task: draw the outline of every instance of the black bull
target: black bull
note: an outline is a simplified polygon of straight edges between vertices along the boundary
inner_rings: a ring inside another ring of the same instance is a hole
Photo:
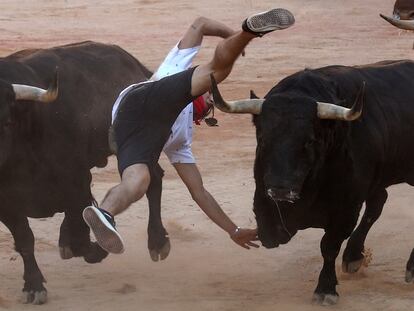
[[[46,301],[46,290],[43,284],[44,278],[34,258],[34,237],[26,217],[49,217],[58,212],[65,212],[65,217],[61,226],[59,242],[61,257],[67,259],[73,256],[83,256],[88,263],[99,262],[108,255],[97,244],[90,241],[89,230],[81,216],[82,210],[94,201],[90,188],[91,178],[90,169],[95,166],[102,167],[107,164],[107,158],[111,153],[108,146],[108,129],[110,125],[112,105],[120,91],[128,85],[147,79],[151,74],[145,67],[129,54],[117,46],[86,42],[43,50],[27,50],[16,53],[0,60],[0,221],[4,223],[13,235],[16,250],[21,254],[24,264],[24,301],[39,304]],[[161,186],[163,171],[158,166],[158,176],[153,176],[147,195],[150,207],[150,219],[148,227],[148,246],[153,260],[163,259],[168,255],[169,243],[160,215]],[[31,100],[21,100],[13,85],[31,85],[45,88],[51,82],[56,66],[59,73],[59,89],[56,101],[47,104]]]
[[[343,271],[356,272],[362,264],[365,238],[370,228],[380,215],[387,196],[386,188],[391,185],[405,182],[414,186],[414,61],[393,61],[358,67],[333,66],[312,70],[304,70],[286,78],[276,85],[261,102],[257,99],[247,108],[249,100],[225,103],[212,82],[217,107],[228,112],[255,112],[254,121],[257,137],[257,146],[254,173],[256,184],[254,199],[254,211],[257,219],[259,239],[265,247],[272,248],[289,242],[296,232],[310,227],[323,228],[325,232],[320,245],[324,263],[315,292],[314,298],[325,305],[337,302],[335,263],[343,241],[351,236],[343,255]],[[325,104],[319,102],[332,103],[344,110],[355,102],[360,107],[364,100],[362,115],[354,121],[349,122],[324,116],[320,109]],[[406,281],[412,281],[414,270],[414,249],[407,265]],[[367,205],[364,214],[358,227],[354,231],[363,202]],[[365,83],[365,93],[359,91]]]

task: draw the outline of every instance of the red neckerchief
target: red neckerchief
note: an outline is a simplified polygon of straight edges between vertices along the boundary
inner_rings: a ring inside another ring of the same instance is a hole
[[[208,113],[209,112],[209,108],[204,99],[203,96],[200,96],[193,100],[193,122],[194,120],[195,124],[200,125],[200,121],[202,121]]]

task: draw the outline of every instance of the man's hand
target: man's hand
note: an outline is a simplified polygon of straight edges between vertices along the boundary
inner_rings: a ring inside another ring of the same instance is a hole
[[[258,248],[260,246],[255,243],[251,242],[253,241],[257,241],[258,240],[257,233],[257,229],[253,229],[237,228],[234,233],[230,235],[231,239],[236,243],[242,247],[246,249],[250,249],[250,247]]]

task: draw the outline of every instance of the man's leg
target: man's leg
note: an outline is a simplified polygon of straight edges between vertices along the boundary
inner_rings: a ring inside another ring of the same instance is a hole
[[[220,82],[225,79],[230,72],[233,65],[238,56],[241,54],[245,47],[254,37],[263,35],[263,33],[288,27],[293,24],[294,19],[290,12],[282,9],[277,9],[263,13],[257,14],[248,18],[243,25],[244,30],[226,39],[217,46],[214,58],[208,65],[197,67],[192,75],[191,86],[191,95],[198,96],[209,90],[210,86],[210,73],[214,73],[216,80]],[[115,229],[115,224],[112,213],[117,214],[123,211],[133,202],[139,199],[145,194],[150,182],[150,176],[148,168],[145,164],[139,164],[126,168],[123,174],[121,184],[110,191],[102,204],[102,210],[92,206],[86,208],[83,213],[84,219],[94,233],[97,240],[101,247],[109,252],[116,253],[122,253],[124,250],[122,239]]]
[[[124,250],[123,242],[121,237],[115,228],[114,216],[122,212],[126,209],[134,202],[140,199],[147,191],[150,181],[150,174],[147,164],[135,164],[128,167],[123,171],[122,176],[121,183],[109,190],[101,204],[101,208],[90,206],[84,209],[83,214],[84,219],[93,232],[99,245],[108,252],[115,253],[122,253]]]
[[[191,83],[191,95],[195,97],[203,94],[209,90],[211,86],[210,75],[212,72],[215,78],[218,83],[224,80],[230,73],[234,63],[251,40],[257,37],[253,34],[241,31],[234,35],[220,42],[216,48],[213,60],[206,65],[199,65],[194,71]]]
[[[214,56],[212,61],[206,65],[202,65],[196,68],[192,76],[191,95],[196,96],[201,95],[209,90],[211,85],[210,78],[210,74],[213,73],[215,78],[218,83],[224,80],[229,74],[235,61],[241,54],[251,40],[268,32],[276,30],[284,29],[294,24],[294,17],[290,12],[284,9],[274,9],[266,12],[253,15],[246,20],[243,25],[243,30],[220,42],[216,48]]]
[[[101,208],[114,216],[119,214],[129,207],[133,203],[141,199],[146,192],[150,183],[150,173],[147,165],[139,163],[127,167],[122,174],[121,183],[109,190],[101,204]]]

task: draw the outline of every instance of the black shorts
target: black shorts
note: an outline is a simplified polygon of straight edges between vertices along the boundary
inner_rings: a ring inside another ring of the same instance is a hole
[[[119,106],[113,126],[117,148],[118,168],[121,175],[126,168],[134,164],[143,163],[148,165],[151,173],[159,159],[160,154],[170,134],[172,126],[180,113],[194,98],[191,94],[191,80],[194,68],[191,68],[182,72],[164,78],[160,80],[149,83],[142,84],[130,90],[123,98]]]

